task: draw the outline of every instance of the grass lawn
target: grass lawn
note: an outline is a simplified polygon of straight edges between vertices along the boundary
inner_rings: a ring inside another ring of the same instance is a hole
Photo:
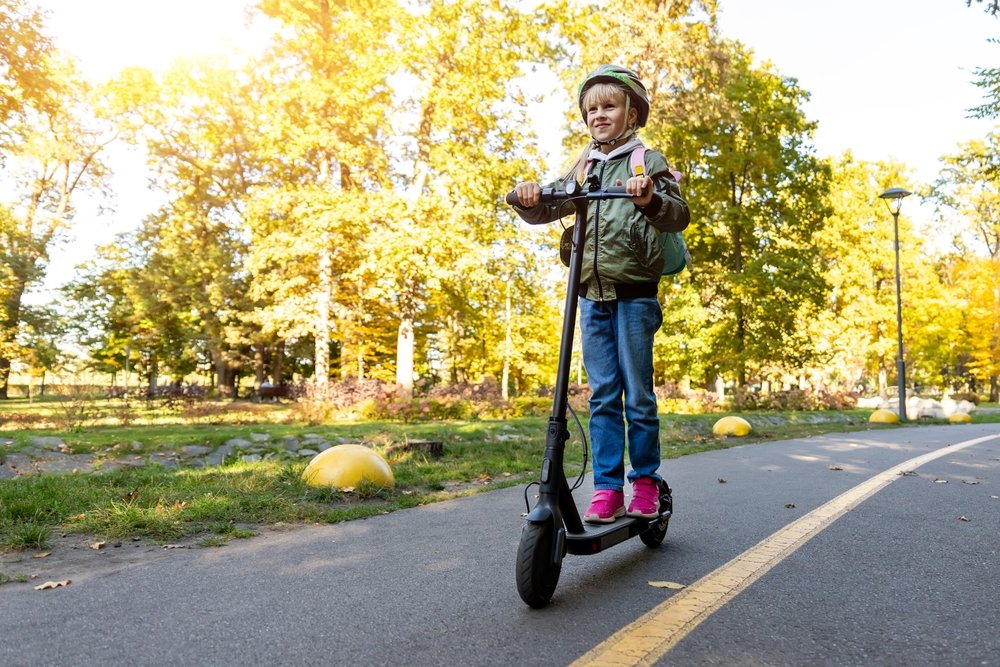
[[[130,408],[123,425],[114,425],[116,404],[85,406],[94,413],[81,419],[63,402],[31,403],[15,400],[0,403],[0,458],[32,450],[32,436],[58,437],[68,453],[94,455],[105,461],[136,454],[148,456],[193,445],[214,448],[232,439],[269,436],[271,443],[287,437],[323,438],[332,444],[357,441],[370,445],[390,462],[396,481],[394,489],[362,484],[351,491],[309,487],[300,478],[308,459],[267,454],[259,460],[228,459],[220,465],[201,467],[150,465],[83,474],[37,475],[0,480],[0,550],[44,549],[54,532],[87,534],[105,540],[136,538],[163,544],[183,539],[214,547],[231,539],[253,536],[261,526],[348,521],[499,487],[524,484],[536,479],[544,442],[547,418],[429,422],[349,422],[314,425],[292,421],[288,404],[206,403],[186,407]],[[891,426],[868,426],[869,409],[837,412],[751,413],[744,415],[755,428],[749,437],[724,439],[713,437],[710,428],[721,415],[662,415],[662,451],[664,459],[751,442]],[[572,480],[579,474],[583,461],[583,439],[571,421],[565,473]],[[442,456],[398,447],[412,440],[430,440],[443,444]],[[1000,421],[1000,412],[983,411],[975,421]]]

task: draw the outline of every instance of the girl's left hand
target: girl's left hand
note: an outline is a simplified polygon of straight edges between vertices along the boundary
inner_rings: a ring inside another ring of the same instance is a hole
[[[653,193],[652,183],[651,179],[645,176],[632,176],[624,183],[625,191],[633,196],[632,202],[638,207],[643,207],[647,205],[651,202]],[[623,186],[621,180],[617,180],[616,185]]]

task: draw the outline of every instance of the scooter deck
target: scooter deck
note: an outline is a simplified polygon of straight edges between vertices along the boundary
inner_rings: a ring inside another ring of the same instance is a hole
[[[653,523],[670,516],[670,512],[664,512],[660,518],[654,519],[624,517],[610,524],[584,524],[584,533],[567,533],[565,537],[566,552],[575,555],[589,555],[597,553],[638,535],[649,529]]]

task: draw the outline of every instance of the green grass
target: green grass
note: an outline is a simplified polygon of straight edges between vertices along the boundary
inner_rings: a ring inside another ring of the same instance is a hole
[[[314,426],[283,421],[287,408],[258,414],[256,423],[190,423],[175,415],[173,422],[78,428],[23,430],[0,433],[0,439],[13,440],[7,451],[25,450],[32,435],[59,436],[74,453],[92,453],[107,461],[136,453],[170,452],[188,444],[218,445],[231,438],[248,438],[251,433],[267,433],[272,439],[314,433],[332,442],[365,442],[387,456],[397,483],[391,490],[364,484],[351,491],[310,487],[300,480],[306,461],[276,457],[250,463],[236,461],[208,468],[173,468],[157,465],[93,473],[20,477],[0,482],[0,550],[46,549],[52,533],[85,534],[109,541],[136,538],[162,544],[187,539],[203,546],[222,546],[230,540],[249,538],[263,526],[349,521],[505,486],[524,484],[536,478],[544,443],[546,418],[530,418],[422,423],[353,422]],[[711,435],[711,427],[721,415],[662,415],[662,453],[664,459],[749,443],[863,429],[900,428],[868,425],[869,409],[838,412],[743,414],[755,428],[748,438],[719,439]],[[573,422],[566,457],[566,476],[575,478],[583,463],[582,440]],[[444,454],[436,458],[422,451],[393,451],[393,447],[411,440],[442,441]],[[1000,411],[976,414],[975,421],[1000,421]],[[8,403],[0,414],[14,414]]]

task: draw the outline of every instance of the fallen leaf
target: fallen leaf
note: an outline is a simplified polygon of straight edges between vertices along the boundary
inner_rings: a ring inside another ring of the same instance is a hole
[[[839,466],[832,464],[827,465],[828,469],[828,470],[835,471],[839,471],[843,470],[843,468]]]
[[[991,495],[991,499],[1000,499],[1000,496],[995,495]]]
[[[791,503],[788,503],[784,505],[785,508],[792,509],[796,507],[795,504]]]
[[[935,484],[936,483],[944,484],[948,483],[948,480],[944,480],[939,478],[936,478],[933,480]]]
[[[907,470],[909,471],[900,471],[898,474],[901,476],[917,476],[918,474],[917,472],[912,470]]]
[[[959,519],[959,521],[965,522],[969,522],[972,520],[968,517],[964,516],[960,516]]]
[[[103,548],[106,544],[106,542],[104,541],[99,541],[92,543],[89,545],[91,549],[95,550],[99,550]]]
[[[44,583],[34,587],[34,590],[44,590],[51,589],[68,586],[72,581],[67,579],[68,580],[54,581],[48,581]]]
[[[648,584],[653,587],[660,588],[664,588],[676,590],[680,590],[686,587],[685,585],[679,583],[667,581],[649,581]]]
[[[52,553],[50,552],[43,552],[33,555],[32,558],[34,558],[39,559],[48,557]]]
[[[186,548],[185,545],[179,544],[164,544],[162,548],[165,549],[179,549]]]
[[[727,480],[723,478],[719,478],[718,481],[720,484],[724,484],[727,483]]]
[[[978,480],[962,480],[963,484],[976,485],[980,483],[980,481]]]

